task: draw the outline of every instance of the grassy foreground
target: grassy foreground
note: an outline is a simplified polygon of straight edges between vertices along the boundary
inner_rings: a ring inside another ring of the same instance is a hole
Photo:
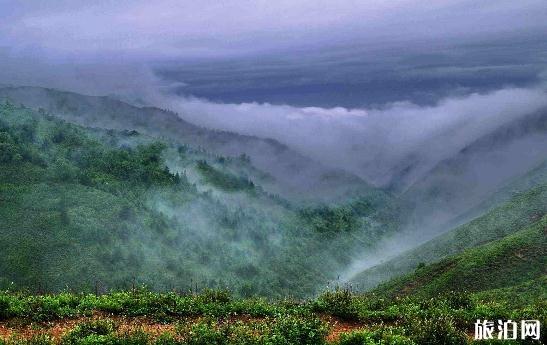
[[[372,294],[357,295],[345,290],[327,292],[312,300],[300,301],[285,300],[273,302],[262,299],[234,299],[228,292],[207,290],[199,294],[157,293],[142,289],[100,295],[64,293],[40,296],[8,291],[0,293],[0,344],[22,344],[43,345],[55,343],[69,345],[84,344],[258,344],[465,344],[471,341],[474,320],[479,319],[534,319],[547,320],[547,303],[544,298],[530,294],[525,303],[516,306],[511,303],[512,292],[504,291],[488,295],[461,293],[447,293],[431,298],[383,298]],[[545,286],[545,278],[535,283]]]

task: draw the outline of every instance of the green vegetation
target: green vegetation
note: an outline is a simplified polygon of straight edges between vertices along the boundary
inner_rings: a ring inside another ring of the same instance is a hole
[[[44,113],[48,112],[66,121],[88,127],[120,130],[128,133],[135,132],[154,137],[167,139],[196,151],[211,152],[232,157],[199,157],[220,170],[253,182],[286,198],[307,200],[317,198],[334,200],[356,192],[360,194],[375,197],[379,194],[385,194],[359,178],[344,171],[325,167],[294,151],[290,148],[274,140],[203,128],[187,122],[174,112],[153,107],[137,107],[110,97],[97,97],[38,87],[0,87],[0,103],[6,99],[17,105],[21,104]],[[225,160],[227,164],[219,165],[213,164],[218,160]]]
[[[366,270],[355,277],[353,281],[367,289],[374,288],[378,283],[413,271],[422,263],[436,262],[442,258],[459,253],[466,249],[475,247],[507,236],[530,226],[542,218],[547,212],[547,184],[543,183],[523,192],[516,193],[510,200],[479,217],[431,240],[384,263]]]
[[[197,169],[203,176],[207,182],[223,190],[229,191],[250,190],[254,190],[254,183],[244,177],[237,177],[232,174],[220,171],[216,169],[204,160],[197,161]]]
[[[470,341],[467,335],[473,330],[473,324],[477,318],[526,319],[533,318],[545,321],[547,317],[544,298],[527,296],[526,302],[518,306],[511,306],[511,296],[506,293],[493,293],[486,301],[481,294],[460,292],[449,292],[430,298],[414,297],[386,298],[373,294],[355,295],[346,290],[338,290],[324,293],[315,300],[269,302],[263,299],[238,299],[223,291],[208,290],[201,294],[155,293],[141,288],[102,295],[67,293],[39,296],[6,291],[0,294],[0,323],[16,329],[30,324],[34,337],[25,341],[46,341],[49,345],[54,339],[48,336],[48,325],[60,323],[64,320],[77,320],[58,340],[63,344],[113,344],[137,341],[143,344],[312,344],[320,345],[326,343],[345,344],[466,344]],[[353,326],[334,338],[336,324],[348,322]],[[156,327],[151,325],[169,325],[162,334],[149,332]],[[133,318],[142,324],[141,329],[127,329]],[[17,339],[13,338],[7,344],[15,343]],[[103,315],[99,319],[91,315]]]
[[[349,232],[358,227],[358,219],[349,207],[337,207],[331,208],[324,206],[320,208],[305,209],[301,211],[302,218],[307,222],[318,232],[322,233],[335,232]]]
[[[433,296],[440,292],[457,291],[481,291],[501,288],[516,285],[539,278],[546,274],[547,260],[547,236],[545,232],[547,228],[547,216],[544,217],[529,228],[490,243],[467,250],[458,255],[449,257],[435,263],[419,268],[412,274],[395,279],[375,289],[376,293],[391,295],[407,294],[428,297]]]
[[[0,263],[0,288],[17,287],[39,292],[56,292],[67,288],[82,291],[121,289],[141,284],[160,290],[196,291],[206,288],[229,288],[241,296],[300,297],[308,296],[337,278],[335,273],[352,260],[354,254],[377,240],[380,233],[374,223],[375,209],[365,201],[352,201],[349,206],[334,204],[316,209],[312,206],[301,212],[299,206],[265,192],[244,174],[252,169],[248,157],[222,157],[178,143],[152,138],[133,131],[98,130],[70,124],[48,114],[6,103],[0,106],[0,251],[3,257]],[[334,229],[341,224],[352,233],[351,238]],[[303,215],[312,214],[315,221],[309,222]],[[330,234],[322,232],[323,227],[329,228]]]
[[[106,130],[72,125],[50,114],[7,103],[0,106],[0,326],[28,331],[33,335],[0,339],[0,345],[99,344],[169,345],[198,344],[467,344],[475,319],[546,319],[547,283],[547,189],[542,165],[532,172],[509,199],[507,191],[500,191],[485,208],[490,211],[408,252],[360,274],[355,282],[370,289],[388,278],[396,277],[365,294],[328,286],[338,285],[337,276],[362,252],[400,229],[409,216],[405,201],[367,187],[366,193],[346,194],[343,200],[300,203],[264,192],[261,182],[276,184],[275,178],[255,167],[248,156],[224,157],[164,136],[154,138],[132,130]],[[54,336],[46,331],[51,324],[70,324],[65,333]],[[143,329],[127,329],[133,320]],[[152,325],[165,330],[160,333],[149,330]],[[492,209],[499,199],[505,203]],[[199,136],[193,127],[190,136]],[[217,140],[228,134],[217,133]]]

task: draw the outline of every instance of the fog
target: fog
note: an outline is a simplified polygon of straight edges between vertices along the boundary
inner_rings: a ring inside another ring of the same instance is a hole
[[[176,84],[157,75],[155,69],[144,63],[128,62],[120,58],[109,61],[93,60],[86,63],[71,57],[47,59],[3,52],[0,56],[4,68],[0,72],[3,83],[14,85],[37,85],[95,95],[110,95],[139,104],[152,105],[173,110],[186,120],[205,127],[278,140],[301,153],[328,166],[346,170],[377,186],[384,187],[396,184],[406,188],[439,162],[457,152],[482,136],[504,124],[547,106],[547,100],[542,82],[532,84],[525,87],[506,87],[480,92],[447,96],[430,105],[415,104],[412,99],[363,108],[333,107],[329,108],[314,106],[303,107],[265,103],[219,103],[200,98],[173,93]],[[393,180],[400,177],[401,171],[405,171],[404,184]]]
[[[442,160],[452,155],[479,138],[504,124],[535,111],[547,105],[546,91],[539,89],[516,89],[508,88],[485,94],[473,94],[462,97],[444,99],[435,106],[421,107],[406,102],[389,104],[377,109],[361,109],[305,107],[301,108],[252,103],[236,104],[220,104],[198,99],[184,99],[177,97],[160,98],[155,101],[177,111],[181,117],[203,126],[276,139],[317,160],[333,167],[343,168],[378,186],[387,186],[402,169],[408,169],[402,162],[409,156],[413,157],[412,175],[407,179],[409,184]]]
[[[197,6],[193,3],[164,0],[151,4],[144,2],[53,2],[46,5],[6,1],[1,4],[0,45],[1,80],[2,84],[43,86],[96,95],[111,95],[140,104],[172,109],[191,122],[211,128],[274,139],[328,166],[345,169],[377,186],[388,187],[397,184],[404,190],[438,163],[495,128],[546,105],[542,72],[547,69],[544,45],[540,39],[547,30],[547,24],[541,18],[547,9],[543,1],[529,0],[523,2],[499,1],[494,4],[479,4],[464,0],[452,0],[438,5],[406,0],[387,3],[375,1],[310,2],[306,1],[266,3],[241,1],[220,4],[207,1]],[[235,91],[248,96],[233,98],[221,96]],[[302,103],[292,98],[291,94],[302,94]],[[340,88],[350,97],[337,97]],[[404,184],[396,181],[404,171]],[[277,95],[281,87],[289,91]],[[232,102],[228,99],[243,99],[247,101]]]

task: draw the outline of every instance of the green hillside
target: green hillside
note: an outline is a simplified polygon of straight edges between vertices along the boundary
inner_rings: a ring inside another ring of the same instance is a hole
[[[391,228],[377,225],[382,199],[353,198],[343,204],[301,207],[266,192],[247,175],[250,170],[255,175],[268,175],[254,167],[247,157],[225,157],[212,154],[202,149],[150,137],[137,132],[91,129],[67,123],[45,112],[37,112],[7,103],[0,106],[0,250],[4,258],[0,262],[0,288],[14,286],[39,291],[58,291],[62,289],[106,290],[144,284],[153,288],[190,290],[227,287],[241,295],[286,296],[303,296],[312,294],[336,278],[339,271],[352,260],[354,253],[372,245]]]
[[[408,215],[402,201],[382,192],[355,193],[340,202],[306,204],[266,192],[260,182],[274,178],[256,166],[247,155],[224,156],[168,138],[149,136],[134,130],[105,130],[68,123],[49,113],[7,103],[0,105],[0,315],[0,344],[157,344],[415,344],[466,344],[476,318],[545,319],[547,248],[547,185],[544,181],[543,165],[505,186],[484,203],[485,214],[358,276],[360,284],[370,285],[388,277],[409,273],[382,285],[372,293],[357,294],[335,287],[339,275],[357,256],[398,231]],[[50,337],[51,327],[62,327],[66,332]],[[135,323],[145,328],[133,333]],[[167,330],[160,338],[155,329]]]
[[[480,203],[476,205],[466,212],[455,218],[448,224],[449,227],[454,228],[482,215],[490,210],[507,202],[518,193],[524,192],[532,188],[542,184],[547,183],[547,159],[523,174],[515,177],[511,179],[503,186],[490,195]]]
[[[357,275],[352,281],[362,289],[371,289],[383,281],[414,271],[421,264],[434,262],[444,257],[457,254],[468,248],[472,248],[491,241],[499,239],[523,229],[533,224],[543,217],[547,211],[547,184],[543,183],[524,192],[517,193],[507,202],[491,210],[479,217],[431,240],[413,249],[403,253],[381,264],[368,269]]]
[[[547,273],[547,215],[532,226],[495,241],[469,249],[458,255],[445,258],[438,262],[418,268],[414,273],[393,280],[378,287],[374,291],[381,294],[394,295],[434,296],[439,293],[451,291],[468,291],[473,292],[510,287],[537,279],[543,279]],[[547,292],[544,286],[543,293]]]
[[[136,106],[108,97],[89,96],[76,93],[37,87],[0,87],[0,101],[7,100],[17,105],[21,104],[35,110],[44,110],[66,121],[88,127],[121,130],[134,130],[147,135],[160,138],[168,138],[180,145],[188,145],[194,148],[200,148],[212,153],[224,156],[238,156],[243,155],[250,159],[261,172],[252,169],[246,172],[256,182],[269,191],[296,199],[309,201],[318,199],[332,201],[338,201],[350,195],[366,195],[371,198],[385,198],[387,194],[368,184],[362,179],[343,170],[326,167],[316,162],[273,139],[266,139],[200,127],[186,121],[174,112],[153,107],[144,107]]]

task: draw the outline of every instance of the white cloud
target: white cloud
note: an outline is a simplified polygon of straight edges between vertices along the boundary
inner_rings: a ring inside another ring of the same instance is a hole
[[[334,167],[342,167],[380,185],[388,182],[403,159],[412,155],[419,165],[415,172],[416,177],[441,160],[453,154],[481,136],[510,121],[546,106],[547,98],[543,89],[508,88],[485,94],[472,94],[464,97],[444,99],[435,106],[421,107],[408,103],[395,103],[380,109],[359,109],[307,107],[303,108],[255,103],[231,104],[214,103],[204,100],[192,98],[163,97],[155,98],[153,102],[169,107],[180,113],[183,118],[203,126],[276,139],[319,161]]]

